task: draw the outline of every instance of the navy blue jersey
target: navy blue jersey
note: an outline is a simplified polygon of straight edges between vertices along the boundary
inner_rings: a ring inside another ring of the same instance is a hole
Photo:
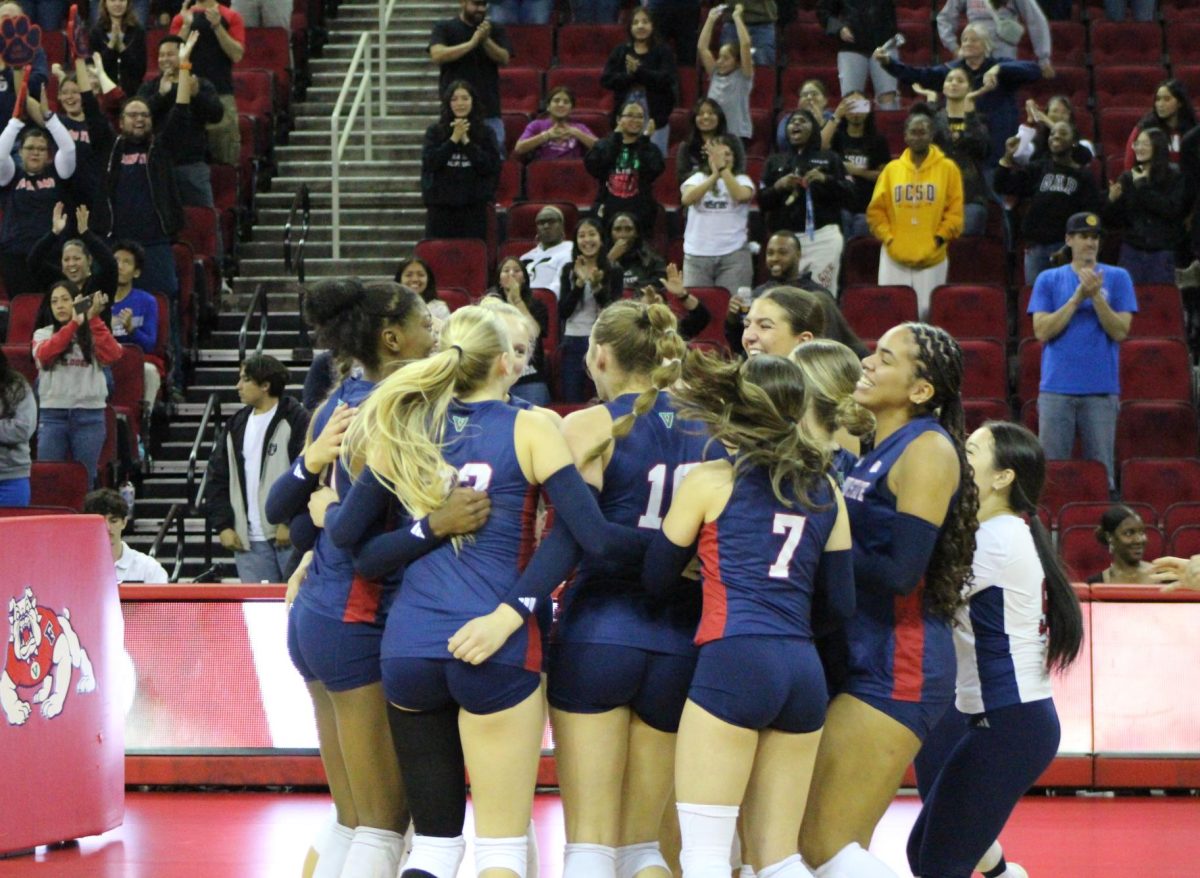
[[[455,402],[449,408],[442,454],[448,463],[458,469],[461,483],[487,493],[492,507],[487,522],[456,550],[450,541],[407,565],[393,614],[389,614],[381,657],[451,659],[446,642],[466,621],[495,611],[532,555],[535,517],[539,488],[528,481],[518,464],[513,433],[520,411],[502,401]],[[535,619],[531,616],[490,661],[541,670],[541,640]]]
[[[648,598],[640,586],[640,573],[588,553],[580,563],[575,579],[564,593],[557,637],[563,641],[619,645],[689,656],[696,650],[691,642],[699,620],[700,596],[694,580],[679,584],[668,600]],[[652,532],[660,529],[674,492],[686,472],[698,463],[726,455],[723,447],[711,441],[704,425],[679,418],[667,393],[660,392],[651,410],[635,419],[631,433],[615,442],[611,458],[604,472],[604,485],[599,497],[600,510],[608,521]],[[638,395],[632,392],[605,404],[614,421],[631,412]]]
[[[830,467],[831,473],[840,487],[844,487],[846,478],[849,474],[858,460],[857,456],[844,448],[838,447],[832,454]]]
[[[318,534],[310,567],[296,600],[317,613],[344,621],[383,624],[398,582],[380,582],[363,577],[355,572],[352,554],[334,545],[322,529]],[[360,406],[375,387],[374,383],[361,377],[349,377],[335,390],[314,416],[312,436],[319,436],[338,404],[343,402],[352,407]],[[351,486],[351,476],[338,460],[333,481],[339,493],[339,499],[344,499]],[[304,467],[301,459],[293,467]]]
[[[808,509],[794,502],[789,508],[774,495],[768,470],[756,466],[736,475],[730,499],[718,517],[702,526],[699,548],[703,571],[703,615],[695,640],[698,645],[727,637],[743,635],[769,635],[810,638],[812,601],[819,561],[837,518],[837,506],[832,486],[824,475],[815,480],[808,494],[816,509]]]
[[[846,625],[850,648],[850,680],[848,691],[894,700],[915,702],[946,700],[953,696],[955,673],[955,655],[949,622],[925,612],[923,601],[924,580],[908,595],[886,594],[859,586],[856,591],[857,611]],[[887,552],[890,547],[897,500],[887,484],[889,471],[914,439],[931,430],[949,436],[933,417],[921,417],[908,422],[856,462],[843,487],[856,551]]]

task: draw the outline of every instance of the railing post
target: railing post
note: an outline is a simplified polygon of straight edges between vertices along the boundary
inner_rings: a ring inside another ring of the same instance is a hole
[[[370,50],[368,46],[364,54],[364,79],[363,86],[365,93],[365,161],[373,161],[373,145],[372,94],[374,90],[371,87],[372,79],[371,74],[372,70]]]
[[[340,259],[340,188],[339,173],[340,159],[338,147],[339,132],[337,113],[330,119],[331,134],[331,207],[332,259]]]
[[[389,77],[387,59],[387,29],[388,25],[387,6],[387,0],[378,0],[378,12],[379,24],[378,28],[379,48],[378,56],[380,79],[379,112],[380,118],[386,118],[388,114],[388,84]]]

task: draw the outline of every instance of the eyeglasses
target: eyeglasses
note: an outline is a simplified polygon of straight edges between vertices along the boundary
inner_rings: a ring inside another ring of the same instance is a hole
[[[149,118],[151,114],[149,112],[141,111],[125,111],[122,116],[129,118]]]

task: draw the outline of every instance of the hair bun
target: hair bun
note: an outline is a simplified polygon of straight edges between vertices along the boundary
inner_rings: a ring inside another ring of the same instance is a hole
[[[323,281],[307,291],[304,303],[305,316],[310,324],[319,327],[332,321],[340,314],[362,303],[366,296],[366,289],[361,281],[356,277]]]

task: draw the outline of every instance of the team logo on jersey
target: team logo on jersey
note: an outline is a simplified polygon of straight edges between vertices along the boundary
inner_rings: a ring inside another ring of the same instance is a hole
[[[658,415],[668,429],[672,429],[675,416],[675,412],[659,412]]]
[[[422,529],[421,522],[417,520],[413,525],[410,531],[414,536],[420,539],[425,539],[425,535]]]
[[[877,461],[869,468],[868,473],[873,474],[877,473],[880,469],[882,465],[882,461]]]
[[[65,608],[59,613],[39,607],[31,588],[26,587],[20,599],[10,599],[8,611],[9,642],[4,667],[0,675],[0,706],[8,723],[17,726],[25,724],[33,712],[32,704],[40,704],[41,715],[49,720],[62,712],[72,680],[74,669],[78,669],[79,677],[74,690],[81,694],[93,692],[96,686],[92,665],[70,622],[70,612]],[[21,697],[21,690],[34,690],[28,701]]]
[[[452,423],[456,432],[461,433],[467,425],[469,421],[469,416],[451,416]]]

